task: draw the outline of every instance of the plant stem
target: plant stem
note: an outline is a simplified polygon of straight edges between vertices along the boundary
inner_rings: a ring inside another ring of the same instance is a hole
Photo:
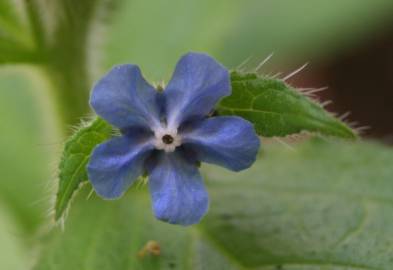
[[[63,133],[68,134],[70,131],[69,127],[79,124],[81,117],[87,116],[89,112],[88,99],[88,92],[89,86],[86,75],[86,70],[82,67],[70,69],[59,69],[51,65],[50,67],[45,67],[51,84],[54,90],[54,95],[60,116],[62,125]]]

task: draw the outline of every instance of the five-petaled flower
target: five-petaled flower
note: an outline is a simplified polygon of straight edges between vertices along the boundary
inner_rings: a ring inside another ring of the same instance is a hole
[[[233,116],[207,117],[219,99],[230,94],[231,90],[229,71],[208,55],[197,53],[188,53],[179,60],[172,78],[164,91],[157,91],[142,77],[140,69],[135,65],[124,65],[116,66],[95,85],[92,91],[90,103],[96,113],[121,131],[122,136],[114,138],[97,146],[93,152],[88,167],[88,176],[96,192],[105,199],[114,199],[120,197],[138,177],[146,172],[149,176],[148,183],[155,215],[158,219],[175,224],[189,225],[199,222],[208,210],[208,197],[198,167],[199,162],[213,163],[235,171],[239,171],[250,167],[256,158],[260,143],[252,124],[239,117]]]

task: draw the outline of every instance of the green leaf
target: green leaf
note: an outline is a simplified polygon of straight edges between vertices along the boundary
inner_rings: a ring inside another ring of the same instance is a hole
[[[55,208],[55,219],[58,220],[63,214],[69,204],[72,197],[82,182],[86,181],[88,179],[86,169],[87,164],[91,153],[95,146],[111,137],[112,133],[112,127],[102,119],[98,118],[87,125],[81,128],[66,142],[59,168],[59,187],[56,199]]]
[[[81,192],[66,222],[64,232],[57,228],[45,240],[46,245],[34,270],[91,269],[115,269],[120,270],[155,269],[199,269],[317,270],[390,270],[393,266],[391,251],[393,230],[392,175],[393,150],[369,143],[350,144],[316,141],[297,146],[295,151],[276,145],[266,147],[266,151],[251,169],[240,173],[234,173],[212,166],[204,167],[205,177],[211,199],[210,211],[201,224],[186,228],[157,221],[152,217],[148,193],[134,188],[120,200],[108,202],[94,196],[86,201],[87,189]],[[137,254],[151,239],[159,243],[162,253],[158,256],[146,254],[142,257]]]
[[[306,131],[345,138],[357,138],[353,130],[324,110],[322,106],[298,92],[281,80],[264,77],[260,77],[253,73],[245,74],[241,74],[237,72],[232,72],[231,76],[232,86],[232,95],[223,99],[217,107],[219,114],[240,116],[248,120],[254,124],[258,134],[266,137],[279,136],[284,136],[301,132]]]

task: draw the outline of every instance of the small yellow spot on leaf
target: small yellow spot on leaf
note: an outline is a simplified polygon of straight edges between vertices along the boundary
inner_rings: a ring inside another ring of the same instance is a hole
[[[148,255],[159,256],[161,252],[161,250],[160,246],[157,241],[151,240],[145,244],[145,245],[137,254],[139,258],[143,258]]]

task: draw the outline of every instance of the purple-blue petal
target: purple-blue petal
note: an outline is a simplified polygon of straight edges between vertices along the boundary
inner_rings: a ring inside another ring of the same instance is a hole
[[[149,179],[149,185],[153,206],[153,210],[156,217],[160,220],[174,224],[187,225],[198,223],[208,210],[208,195],[203,183],[202,178],[195,163],[192,163],[182,156],[182,154],[179,150],[172,153],[159,152],[155,160],[148,165]]]
[[[182,57],[177,64],[173,76],[164,92],[166,100],[166,109],[169,126],[177,127],[185,121],[206,116],[210,112],[211,112],[218,101],[225,96],[229,95],[231,91],[230,78],[228,70],[223,66],[208,55],[200,53],[188,53]]]
[[[251,123],[239,117],[231,116],[220,116],[193,123],[184,131],[183,138],[184,147],[195,155],[197,159],[204,162],[216,164],[227,168],[234,171],[239,171],[250,167],[255,162],[260,145],[260,141]]]
[[[121,129],[127,128],[135,126],[150,127],[157,125],[159,123],[160,107],[157,103],[158,101],[158,92],[144,79],[138,66],[128,64],[116,66],[97,83],[93,88],[90,100],[90,104],[97,114],[113,125]]]
[[[154,147],[150,140],[146,140],[139,132],[137,134],[119,137],[114,138],[97,146],[94,150],[87,167],[89,179],[98,195],[106,199],[114,199],[120,197],[131,185],[139,176],[143,174],[145,161],[151,153]]]

